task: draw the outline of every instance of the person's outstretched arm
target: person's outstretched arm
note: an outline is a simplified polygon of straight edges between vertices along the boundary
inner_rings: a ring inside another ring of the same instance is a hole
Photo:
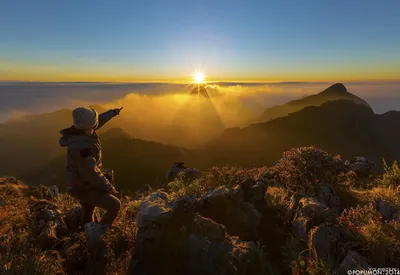
[[[99,115],[99,122],[97,127],[96,130],[99,129],[110,120],[114,117],[118,115],[120,115],[119,114],[123,107],[115,109],[111,109]]]

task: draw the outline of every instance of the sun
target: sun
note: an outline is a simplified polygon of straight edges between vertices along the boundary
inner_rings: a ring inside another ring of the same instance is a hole
[[[204,83],[205,77],[205,76],[204,72],[200,71],[198,71],[194,73],[193,77],[193,81],[198,84]]]

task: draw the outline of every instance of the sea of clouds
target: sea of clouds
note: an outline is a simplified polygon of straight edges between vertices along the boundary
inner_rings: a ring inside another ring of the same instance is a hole
[[[187,94],[190,88],[183,84],[143,83],[126,83],[122,84],[104,83],[20,83],[0,82],[0,124],[11,118],[27,114],[50,112],[65,108],[72,109],[81,105],[104,104],[108,107],[129,102],[128,108],[133,108],[145,110],[155,110],[166,109],[171,111],[177,108],[173,107],[183,100],[178,96]],[[322,91],[334,83],[260,83],[234,83],[215,83],[210,85],[209,90],[214,105],[227,126],[234,126],[261,114],[265,108],[280,104]],[[366,100],[372,107],[376,113],[382,113],[392,110],[400,110],[400,81],[354,82],[344,83],[348,91]]]

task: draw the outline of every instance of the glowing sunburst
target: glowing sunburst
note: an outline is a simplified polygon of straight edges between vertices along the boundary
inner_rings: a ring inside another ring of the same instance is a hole
[[[204,72],[200,71],[198,71],[194,73],[193,77],[193,81],[198,84],[204,83],[205,79],[205,75]]]

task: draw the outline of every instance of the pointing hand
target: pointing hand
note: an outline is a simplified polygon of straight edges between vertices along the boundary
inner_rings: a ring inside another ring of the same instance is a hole
[[[113,109],[113,110],[118,116],[120,113],[120,111],[124,108],[122,107],[120,108]]]

